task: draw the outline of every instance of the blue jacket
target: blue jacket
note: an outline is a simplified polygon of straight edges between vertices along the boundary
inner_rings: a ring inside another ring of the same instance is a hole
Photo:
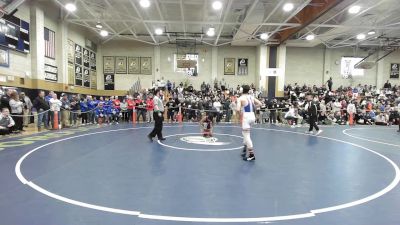
[[[80,101],[80,106],[81,112],[87,112],[88,110],[88,103],[83,101]]]
[[[95,110],[96,116],[97,117],[103,117],[107,115],[107,111],[103,108],[98,108]]]
[[[113,115],[114,114],[118,115],[119,114],[119,110],[118,109],[114,107],[115,108],[110,107],[108,110],[108,115]]]
[[[97,104],[97,99],[96,101],[92,100],[91,100],[89,101],[88,102],[88,109],[91,110],[95,109],[96,108],[98,103]]]

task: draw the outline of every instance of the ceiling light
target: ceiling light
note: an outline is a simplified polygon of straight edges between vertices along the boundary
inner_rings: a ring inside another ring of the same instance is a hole
[[[207,32],[207,36],[211,36],[210,37],[215,35],[215,28],[209,28],[209,30]]]
[[[139,4],[142,6],[140,7],[147,8],[150,6],[150,1],[148,0],[140,0]]]
[[[66,10],[70,12],[73,12],[77,10],[75,9],[77,9],[75,4],[71,3],[67,3],[65,6]]]
[[[101,29],[102,29],[103,26],[102,26],[100,22],[99,21],[96,25],[96,28]]]
[[[315,35],[311,34],[310,34],[306,36],[306,40],[310,41],[315,39]]]
[[[163,34],[163,30],[161,28],[157,28],[156,30],[155,28],[155,34],[158,35],[162,35]]]
[[[260,35],[260,39],[265,40],[267,40],[269,38],[269,34],[267,33],[263,33]]]
[[[361,8],[360,6],[353,6],[349,8],[348,12],[351,14],[355,14],[359,12]]]
[[[367,35],[373,35],[377,33],[375,31],[371,31],[367,33],[369,34]]]
[[[366,35],[364,34],[358,34],[357,37],[358,40],[362,40],[366,38]]]
[[[213,9],[216,10],[220,10],[222,7],[222,2],[220,1],[214,1],[212,4]]]
[[[104,37],[108,36],[109,32],[108,34],[108,31],[104,30],[101,30],[100,33],[100,35]]]
[[[294,5],[291,3],[287,3],[283,6],[283,10],[287,12],[291,11],[292,9],[293,11]]]

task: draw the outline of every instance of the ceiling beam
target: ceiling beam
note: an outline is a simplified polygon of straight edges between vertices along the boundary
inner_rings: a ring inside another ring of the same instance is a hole
[[[286,17],[288,18],[284,20],[284,23],[288,23],[288,21],[289,21],[294,17],[309,4],[312,0],[307,0],[304,2],[298,7],[297,8],[293,13],[288,16],[290,17]],[[281,25],[273,31],[269,36],[272,37],[277,33],[279,32],[279,31],[282,27],[283,26],[287,26],[285,25]]]
[[[227,6],[224,11],[224,14],[222,23],[219,28],[218,34],[214,42],[214,45],[217,45],[218,42],[221,34],[223,30],[225,21],[226,21],[227,15],[229,14],[233,1],[234,0],[228,0],[228,2]]]
[[[369,11],[380,5],[385,1],[387,0],[377,0],[377,3],[373,5],[372,5],[365,9],[359,12],[359,13],[347,20],[344,22],[346,23],[355,19],[356,19],[364,14]],[[328,42],[334,39],[338,36],[341,36],[339,35],[335,35],[337,36],[332,35],[330,39],[324,41]],[[352,26],[352,29],[356,29],[359,27],[355,26]],[[324,33],[330,32],[328,31]],[[359,28],[362,29],[364,28]]]
[[[141,21],[145,28],[151,37],[154,43],[157,44],[157,43],[156,39],[155,39],[153,34],[146,23],[143,19],[143,17],[133,1],[131,0],[129,0],[130,3],[133,8]]]
[[[160,19],[164,21],[165,20],[163,14],[161,10],[161,5],[159,1],[160,0],[155,0],[155,5],[160,17]],[[165,24],[165,25],[168,29],[168,30],[170,29],[170,25],[169,24]],[[169,32],[168,34],[167,32],[167,36],[170,41],[171,39]]]
[[[114,34],[110,37],[102,42],[102,44],[104,44],[110,41],[114,38],[120,36],[123,32],[128,31],[133,27],[136,25],[132,25],[132,26],[129,27],[129,26],[122,30],[117,32],[117,33]]]
[[[284,42],[301,30],[319,18],[342,2],[342,0],[329,0],[325,3],[320,1],[322,0],[312,0],[308,5],[303,8],[300,12],[287,22],[294,22],[294,21],[298,22],[302,25],[301,26],[290,29],[277,33],[278,36],[279,34],[279,38],[280,44]],[[324,3],[322,6],[315,6],[316,3]]]
[[[146,41],[136,38],[124,35],[119,34],[116,36],[123,38],[134,40],[140,42],[146,43],[151,45],[155,45],[155,43]],[[83,24],[79,22],[71,21],[73,22],[69,22],[86,28],[88,28],[93,30],[97,30],[96,29],[89,25]]]
[[[282,7],[282,5],[286,2],[284,1],[280,1],[275,7],[265,18],[263,22],[263,23],[267,23],[267,22],[275,13],[278,9]],[[258,31],[263,27],[263,25],[259,25],[255,31],[253,33],[252,37],[255,37],[256,36]]]
[[[184,23],[185,19],[184,15],[183,0],[180,0],[179,5],[180,5],[181,21],[183,27],[184,37],[186,37],[186,24]]]

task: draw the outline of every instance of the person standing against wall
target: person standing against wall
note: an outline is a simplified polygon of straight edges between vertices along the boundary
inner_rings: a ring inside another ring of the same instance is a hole
[[[38,131],[41,131],[41,127],[43,122],[44,124],[46,129],[49,129],[48,120],[48,115],[49,105],[45,100],[45,92],[43,91],[39,91],[39,93],[38,97],[34,100],[33,105],[37,112],[38,116],[38,122],[37,127],[38,125]]]
[[[55,117],[56,112],[57,114],[57,123],[60,124],[60,117],[61,117],[60,113],[60,109],[62,105],[62,102],[57,98],[57,94],[53,93],[53,98],[49,100],[50,106],[50,111],[52,115],[51,123],[53,128],[53,129],[57,129],[56,125],[55,127],[55,121],[54,123]]]
[[[166,140],[166,138],[164,138],[162,134],[163,122],[164,118],[163,116],[164,110],[164,106],[162,98],[163,93],[161,89],[156,89],[154,95],[155,95],[153,99],[154,103],[154,108],[153,117],[155,121],[154,128],[150,134],[147,135],[151,142],[156,135],[160,141]]]
[[[31,112],[31,110],[33,106],[31,101],[29,97],[24,94],[26,93],[22,92],[21,92],[20,96],[21,100],[24,104],[23,115],[24,115],[23,120],[23,126],[27,128],[30,122],[31,116],[30,118]]]
[[[15,122],[15,132],[19,132],[23,131],[23,104],[20,100],[19,95],[17,92],[18,91],[13,91],[10,96],[10,99],[9,104],[11,108],[11,112],[13,119]]]
[[[70,109],[70,102],[68,98],[67,94],[63,93],[61,95],[62,98],[61,99],[62,106],[61,107],[61,118],[62,122],[61,123],[62,127],[69,127]]]

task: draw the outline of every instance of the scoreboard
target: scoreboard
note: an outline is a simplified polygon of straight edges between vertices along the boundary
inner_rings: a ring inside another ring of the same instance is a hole
[[[29,28],[29,23],[18,18],[13,16],[4,15],[0,20],[0,46],[2,46],[18,51],[25,53],[29,53],[30,49]]]

